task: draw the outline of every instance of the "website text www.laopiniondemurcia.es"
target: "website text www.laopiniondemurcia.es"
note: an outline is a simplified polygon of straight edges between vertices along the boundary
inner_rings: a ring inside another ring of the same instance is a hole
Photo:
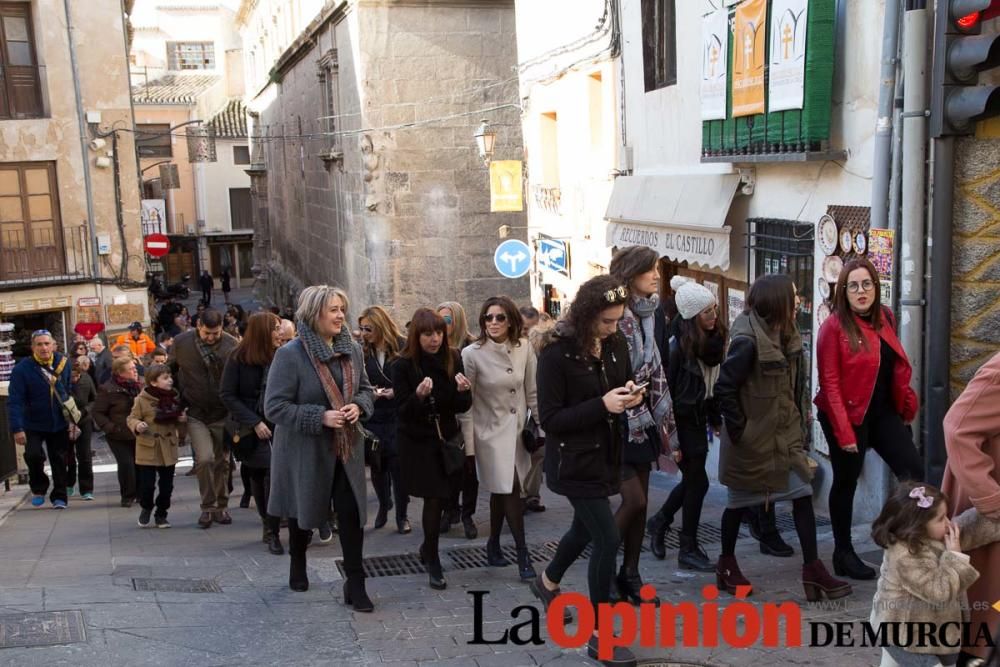
[[[759,606],[747,601],[752,587],[738,586],[735,598],[720,611],[718,587],[708,584],[700,591],[704,601],[654,604],[655,588],[647,583],[640,591],[642,602],[638,607],[626,602],[600,603],[595,614],[594,606],[584,594],[570,592],[562,593],[553,600],[546,613],[546,626],[550,639],[561,648],[574,649],[586,645],[596,630],[598,637],[598,658],[611,659],[615,646],[637,646],[645,648],[708,648],[726,645],[738,649],[758,644],[767,648],[912,646],[917,647],[944,647],[958,651],[960,647],[980,644],[992,647],[993,642],[987,625],[883,622],[875,625],[867,621],[809,621],[808,642],[803,641],[802,607],[796,602],[764,603]],[[515,606],[510,615],[516,622],[497,636],[486,637],[484,626],[484,603],[490,592],[485,590],[467,591],[473,598],[473,637],[468,644],[489,644],[542,645],[540,612],[534,605]],[[572,608],[577,621],[575,630],[566,629],[564,610]],[[949,628],[958,626],[961,642],[957,645],[947,639]],[[678,642],[677,621],[682,623],[683,629]]]

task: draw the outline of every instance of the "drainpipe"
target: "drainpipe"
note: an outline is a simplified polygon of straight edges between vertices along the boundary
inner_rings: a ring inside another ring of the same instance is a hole
[[[68,46],[78,118],[82,160],[91,251],[91,267],[96,285],[100,280],[96,225],[91,176],[90,172],[88,139],[89,133],[83,104],[78,65],[74,46],[73,29],[70,7],[70,0],[63,0],[66,22]]]
[[[899,24],[900,0],[886,0],[885,9],[881,61],[880,83],[875,140],[872,187],[871,228],[884,229],[888,227],[888,207],[893,126],[893,102],[895,87],[899,34]]]
[[[899,290],[901,314],[899,328],[901,341],[913,365],[913,385],[921,388],[923,381],[923,349],[925,250],[925,214],[928,88],[927,79],[928,12],[925,8],[907,10],[904,15],[903,62],[904,94],[903,121],[903,154],[907,158],[903,161],[902,178],[902,212],[899,256],[901,261]]]

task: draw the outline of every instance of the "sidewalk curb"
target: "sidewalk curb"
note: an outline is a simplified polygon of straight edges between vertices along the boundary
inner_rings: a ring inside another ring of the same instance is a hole
[[[30,490],[26,488],[19,499],[15,499],[17,495],[18,491],[14,489],[0,497],[0,527],[4,524],[9,515],[20,508],[28,500],[31,495]],[[11,498],[8,500],[8,495]]]

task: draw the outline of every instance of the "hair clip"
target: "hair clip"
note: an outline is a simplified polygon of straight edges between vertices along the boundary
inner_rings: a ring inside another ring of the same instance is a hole
[[[620,286],[606,292],[605,291],[604,297],[608,303],[614,304],[621,300],[625,300],[628,296],[628,292],[627,288],[623,286]]]
[[[909,493],[909,497],[917,500],[917,505],[919,508],[926,509],[931,507],[934,501],[933,497],[926,495],[926,490],[924,486],[913,488]]]

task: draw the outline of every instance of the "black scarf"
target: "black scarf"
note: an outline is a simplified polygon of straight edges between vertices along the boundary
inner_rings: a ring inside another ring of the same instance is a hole
[[[113,375],[113,382],[118,386],[122,388],[134,399],[142,390],[142,385],[140,382],[126,379],[117,375]]]
[[[725,345],[725,338],[719,333],[718,329],[714,329],[710,332],[707,332],[702,347],[697,356],[702,363],[710,367],[720,365],[724,359]]]
[[[183,412],[183,407],[176,391],[172,389],[167,390],[153,386],[145,388],[147,393],[158,401],[154,422],[159,424],[176,422]]]

